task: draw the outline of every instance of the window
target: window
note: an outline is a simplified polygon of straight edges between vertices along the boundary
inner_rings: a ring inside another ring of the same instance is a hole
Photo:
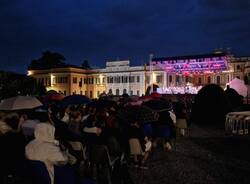
[[[198,84],[200,85],[202,82],[202,80],[200,76],[198,79]]]
[[[119,95],[119,89],[116,89],[116,95]]]
[[[238,72],[241,68],[240,65],[237,65],[237,70]]]
[[[88,83],[87,78],[84,78],[84,84],[87,84]]]
[[[110,77],[110,83],[113,83],[113,77]]]
[[[176,75],[176,83],[179,83],[179,75]]]
[[[93,84],[94,82],[94,78],[90,78],[91,83],[89,84]]]
[[[216,83],[219,84],[220,84],[220,76],[217,76],[216,79]]]
[[[110,88],[108,94],[114,94],[112,92],[112,88],[111,90]]]
[[[137,90],[137,96],[140,96],[140,92],[141,91]]]
[[[87,91],[85,91],[85,96],[89,96],[87,94]]]
[[[65,90],[64,89],[64,94],[66,97],[67,94]]]
[[[93,94],[91,90],[90,93],[90,98],[93,98]]]
[[[157,77],[156,75],[156,83],[162,83],[162,75],[158,75]]]
[[[136,82],[135,81],[135,77],[134,76],[130,76],[129,78],[129,82],[132,83]]]
[[[105,81],[105,77],[102,78],[102,82],[104,85]]]
[[[133,95],[133,91],[131,89],[130,93],[131,97]]]
[[[146,83],[149,84],[150,82],[150,76],[146,76]]]
[[[124,83],[127,83],[128,81],[128,77],[126,75],[124,78]]]
[[[140,76],[137,76],[137,83],[141,82],[140,81]]]
[[[211,82],[211,77],[209,75],[207,79],[208,83],[209,85]]]
[[[77,83],[77,77],[73,77],[73,83]]]
[[[123,89],[123,94],[126,94],[127,92],[127,90],[125,89]]]
[[[83,95],[83,91],[80,91],[80,95]]]
[[[100,77],[96,78],[96,84],[100,84],[100,78],[98,78]]]
[[[100,95],[100,91],[97,91],[97,97],[101,96]]]
[[[170,75],[169,78],[169,83],[172,83],[172,75]]]
[[[236,78],[240,79],[240,76],[236,76]]]

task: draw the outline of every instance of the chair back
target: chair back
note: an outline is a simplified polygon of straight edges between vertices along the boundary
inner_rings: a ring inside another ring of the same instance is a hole
[[[144,124],[143,127],[143,131],[145,136],[150,137],[152,137],[153,133],[152,125],[150,124]]]
[[[167,125],[160,125],[157,127],[156,136],[163,138],[170,138],[171,136],[171,130],[169,126]]]
[[[33,178],[34,183],[39,184],[51,184],[51,182],[49,174],[47,169],[44,163],[40,161],[36,161],[30,160],[28,161],[32,175],[32,180]]]
[[[110,160],[108,150],[106,146],[104,145],[91,145],[90,150],[89,157],[90,161],[92,164],[103,165],[110,165]]]
[[[56,166],[55,164],[54,168],[55,180],[55,184],[75,184],[79,183],[77,181],[77,176],[74,170],[74,169],[67,165]]]

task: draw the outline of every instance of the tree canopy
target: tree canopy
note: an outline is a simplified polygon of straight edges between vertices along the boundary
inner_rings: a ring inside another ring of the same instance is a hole
[[[67,65],[65,62],[64,64],[65,58],[62,54],[55,52],[46,51],[44,52],[43,52],[41,57],[39,59],[35,59],[31,61],[30,66],[29,64],[28,69],[48,69],[52,68],[68,66]]]
[[[0,99],[3,99],[19,95],[41,95],[45,93],[46,92],[46,88],[42,85],[44,84],[37,84],[35,79],[22,74],[18,74],[10,72],[6,72],[0,71]]]
[[[89,66],[89,61],[88,60],[84,60],[82,64],[81,65],[82,68],[85,69],[91,69],[90,64]]]

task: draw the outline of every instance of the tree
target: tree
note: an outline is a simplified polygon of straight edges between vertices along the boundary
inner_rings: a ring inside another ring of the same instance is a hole
[[[46,51],[42,53],[42,57],[41,57],[38,59],[32,60],[30,66],[29,64],[28,69],[48,69],[57,67],[61,67],[66,66],[65,62],[64,64],[65,58],[62,54],[54,52]]]
[[[85,69],[91,69],[90,64],[89,66],[89,61],[88,60],[84,60],[82,64],[81,65],[82,68]]]
[[[40,95],[45,94],[46,90],[46,89],[43,84],[37,84],[35,79],[31,77],[25,75],[8,72],[0,72],[0,99],[3,99],[19,95],[25,95],[23,96],[30,95]]]
[[[223,127],[224,126],[225,118],[226,114],[231,110],[229,102],[223,90],[219,85],[214,84],[211,84],[204,86],[198,93],[195,97],[195,101],[192,108],[192,120],[198,124],[211,124],[215,125],[219,127]]]

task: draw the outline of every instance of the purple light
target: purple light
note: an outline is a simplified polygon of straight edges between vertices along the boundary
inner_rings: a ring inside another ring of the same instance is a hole
[[[219,58],[217,57],[211,58],[207,58],[199,59],[201,58],[196,59],[182,60],[183,59],[172,61],[174,60],[155,61],[151,62],[152,65],[157,65],[159,66],[168,72],[179,73],[183,73],[187,72],[190,73],[201,72],[208,73],[208,70],[211,74],[212,70],[214,72],[218,71],[227,70],[227,56]]]

